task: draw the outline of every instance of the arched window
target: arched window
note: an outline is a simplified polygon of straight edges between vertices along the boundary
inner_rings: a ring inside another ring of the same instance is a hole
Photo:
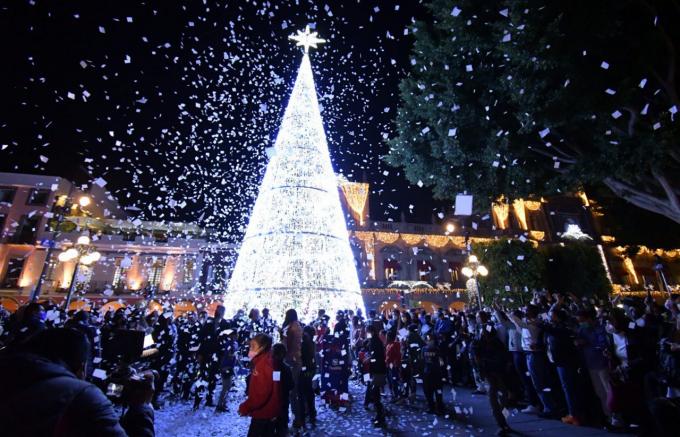
[[[428,282],[433,280],[433,276],[434,268],[431,262],[422,259],[417,261],[417,266],[418,276],[417,280],[424,281],[428,281]]]
[[[385,246],[380,251],[382,258],[382,266],[379,265],[375,268],[380,268],[382,267],[384,275],[384,280],[389,281],[408,279],[403,277],[403,274],[401,262],[403,254],[402,250],[398,247],[394,246]]]
[[[159,285],[164,268],[165,264],[165,258],[157,258],[150,267],[148,279],[148,284],[151,286],[156,287]]]
[[[400,272],[402,269],[400,263],[396,260],[387,258],[383,260],[383,267],[386,280],[390,281],[399,280],[400,278]]]

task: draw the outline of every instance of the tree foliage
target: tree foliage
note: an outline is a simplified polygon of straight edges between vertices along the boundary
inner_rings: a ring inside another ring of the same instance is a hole
[[[475,195],[477,205],[486,207],[501,195],[511,198],[557,194],[589,184],[602,184],[627,201],[680,223],[680,129],[676,120],[680,101],[678,97],[676,41],[680,35],[680,8],[675,1],[635,0],[616,0],[553,2],[546,0],[497,0],[480,2],[472,0],[434,0],[429,4],[432,20],[415,23],[411,73],[400,85],[402,104],[395,119],[397,134],[389,140],[390,152],[384,159],[391,165],[404,168],[407,179],[431,186],[436,197],[450,199],[464,190]]]
[[[529,242],[507,239],[502,239],[490,242],[473,244],[472,251],[489,271],[488,277],[479,278],[480,287],[484,301],[488,304],[496,297],[509,306],[526,304],[531,298],[533,291],[546,289],[552,292],[571,293],[580,296],[606,297],[611,289],[600,255],[593,244],[577,242],[544,246],[536,248]]]
[[[575,241],[564,245],[547,246],[543,248],[547,265],[545,282],[549,290],[562,293],[572,293],[578,296],[596,296],[602,298],[607,296],[611,289],[600,255],[594,245]]]
[[[484,300],[488,305],[496,296],[509,305],[527,303],[531,298],[531,291],[545,288],[545,271],[546,263],[544,255],[540,252],[530,243],[517,240],[504,239],[485,243],[477,243],[473,245],[472,251],[489,271],[488,276],[479,278],[480,287]]]

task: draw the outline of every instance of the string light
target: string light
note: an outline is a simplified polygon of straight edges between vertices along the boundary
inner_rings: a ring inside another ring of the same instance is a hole
[[[336,177],[332,167],[318,103],[309,57],[305,52],[298,74],[274,147],[275,151],[268,165],[255,203],[224,302],[228,314],[234,314],[236,310],[257,307],[268,307],[275,318],[282,318],[288,308],[296,308],[300,319],[307,320],[313,319],[320,308],[332,314],[338,310],[352,309],[365,311],[355,264],[341,207]]]

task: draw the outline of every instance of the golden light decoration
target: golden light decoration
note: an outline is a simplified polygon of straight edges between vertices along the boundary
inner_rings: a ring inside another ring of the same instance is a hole
[[[615,238],[614,236],[606,235],[601,235],[601,240],[606,243],[613,243],[615,242]]]
[[[529,210],[532,211],[536,211],[540,210],[541,206],[541,202],[539,201],[535,201],[525,200],[524,203],[524,207]]]
[[[438,235],[426,235],[425,239],[426,239],[427,244],[432,247],[439,248],[446,246],[449,243],[450,239],[448,236]]]
[[[521,199],[517,199],[513,201],[513,210],[516,217],[521,227],[524,231],[528,229],[526,217],[526,211],[524,205],[525,201]]]
[[[369,276],[370,274],[371,279],[375,279],[375,237],[372,232],[360,231],[355,231],[353,234],[355,237],[364,243],[364,248],[368,258],[369,258],[371,265],[370,271]]]
[[[533,239],[539,241],[543,241],[543,240],[545,237],[545,232],[543,231],[542,231],[533,230],[529,231],[529,236]]]
[[[623,264],[627,272],[631,277],[636,285],[640,282],[637,275],[632,261],[629,257],[625,257],[623,261]]]
[[[424,235],[416,234],[400,234],[400,235],[402,239],[406,244],[411,245],[411,246],[416,245],[423,240],[425,236]]]
[[[496,223],[497,227],[500,229],[507,229],[509,225],[508,218],[509,220],[509,204],[501,201],[492,204],[492,210]]]
[[[674,258],[680,256],[680,249],[670,249],[666,250],[662,249],[653,249],[643,245],[638,247],[637,255],[646,255],[650,256],[657,255],[661,257]],[[629,246],[617,246],[612,249],[617,253],[622,254],[626,252]]]
[[[586,207],[590,206],[590,203],[588,198],[585,192],[581,191],[575,194],[582,200],[583,203]]]
[[[369,183],[362,183],[343,181],[340,186],[350,209],[355,219],[359,220],[360,225],[364,225],[364,212],[367,202],[369,190]]]
[[[363,242],[372,241],[374,240],[374,234],[373,232],[363,231],[354,231],[350,233],[356,238]]]
[[[410,295],[417,294],[436,294],[455,295],[458,293],[467,293],[467,290],[462,288],[450,289],[424,288],[415,288],[411,289],[397,288],[361,288],[362,294],[379,295],[406,294]]]
[[[398,233],[380,232],[376,232],[375,235],[376,240],[377,240],[382,243],[387,244],[392,244],[396,242],[399,238],[400,234]]]

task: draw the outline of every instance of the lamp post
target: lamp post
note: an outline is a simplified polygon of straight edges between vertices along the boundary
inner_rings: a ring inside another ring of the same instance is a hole
[[[476,290],[479,309],[480,311],[482,308],[481,292],[479,286],[478,275],[484,277],[488,275],[488,269],[480,263],[476,255],[471,254],[468,259],[468,262],[466,266],[462,268],[462,272],[466,277],[475,279],[474,280]]]
[[[64,310],[67,311],[75,288],[77,273],[81,264],[87,266],[88,266],[96,262],[101,258],[101,254],[90,244],[90,239],[88,235],[81,235],[74,246],[62,252],[58,256],[58,260],[63,263],[71,261],[75,261],[74,269],[67,295],[64,301]]]
[[[69,211],[75,203],[72,198],[73,186],[72,184],[68,194],[63,198],[64,205],[57,205],[62,200],[57,200],[52,207],[52,214],[56,213],[55,216],[56,222],[51,241],[47,246],[47,249],[44,263],[42,267],[40,275],[31,296],[31,301],[36,301],[40,295],[42,287],[51,259],[56,240],[60,233],[60,227],[64,220],[67,211]],[[82,208],[84,208],[91,204],[91,200],[89,196],[84,195],[79,198],[77,204]]]

